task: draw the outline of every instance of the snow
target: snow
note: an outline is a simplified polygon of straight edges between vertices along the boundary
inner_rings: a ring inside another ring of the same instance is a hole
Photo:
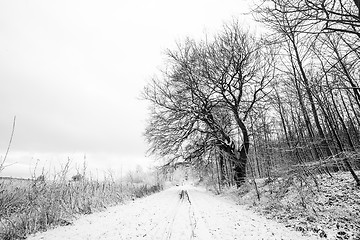
[[[282,179],[278,178],[270,182],[266,182],[261,179],[256,180],[261,199],[259,202],[254,187],[249,184],[240,189],[231,188],[225,189],[224,194],[234,199],[246,207],[276,221],[309,235],[314,235],[328,239],[351,239],[355,240],[360,239],[360,189],[349,172],[336,172],[338,173],[324,174],[318,174],[313,176],[318,184],[317,186],[312,178],[303,178],[302,186],[298,179],[292,175]],[[356,175],[360,175],[359,170]]]
[[[60,227],[30,236],[29,240],[49,239],[53,240],[62,239],[128,239],[195,239],[208,240],[212,239],[231,240],[239,239],[243,240],[252,239],[317,239],[304,236],[299,232],[289,229],[278,223],[256,214],[231,200],[216,196],[202,189],[188,185],[170,188],[162,192],[122,205],[109,208],[105,211],[96,213],[79,218],[72,225]]]

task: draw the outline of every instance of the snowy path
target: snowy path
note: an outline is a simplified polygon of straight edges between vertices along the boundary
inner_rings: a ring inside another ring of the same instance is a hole
[[[242,206],[237,205],[231,201],[208,193],[201,189],[190,187],[176,187],[124,205],[122,205],[110,208],[106,211],[85,216],[75,221],[73,225],[61,227],[29,237],[30,240],[48,239],[54,240],[59,239],[82,239],[107,239],[111,240],[118,239],[152,239],[156,240],[167,239],[181,240],[184,239],[214,240],[279,239],[312,239],[304,237],[298,232],[292,231],[277,223],[257,215],[250,211],[245,210]]]

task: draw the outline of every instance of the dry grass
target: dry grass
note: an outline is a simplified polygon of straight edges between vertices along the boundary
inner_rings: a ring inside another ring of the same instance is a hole
[[[225,195],[236,197],[241,204],[245,204],[250,208],[268,217],[283,223],[287,226],[308,234],[314,234],[325,239],[360,239],[360,188],[355,183],[350,174],[346,172],[341,172],[337,173],[333,173],[331,178],[329,175],[316,175],[315,179],[298,175],[290,175],[286,177],[273,179],[271,182],[265,179],[257,180],[260,194],[260,201],[257,200],[256,193],[254,185],[248,182],[240,189],[231,188],[225,190]]]
[[[110,206],[122,203],[128,199],[132,199],[144,196],[161,190],[163,188],[158,184],[153,185],[139,184],[123,184],[120,182],[111,180],[97,181],[83,178],[76,181],[66,181],[64,172],[51,180],[45,180],[41,177],[36,180],[21,181],[16,179],[6,179],[0,180],[0,239],[8,240],[13,239],[25,239],[28,234],[46,230],[54,226],[71,224],[72,220],[80,214],[87,214],[104,209]]]

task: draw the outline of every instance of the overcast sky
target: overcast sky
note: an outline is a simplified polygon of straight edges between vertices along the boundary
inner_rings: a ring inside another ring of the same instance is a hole
[[[147,147],[143,136],[147,115],[147,103],[139,99],[142,90],[146,83],[164,64],[164,50],[173,48],[176,42],[188,36],[199,38],[220,28],[223,23],[237,17],[242,19],[241,13],[247,12],[247,3],[243,0],[112,0],[102,1],[80,0],[13,0],[9,1],[1,0],[0,8],[0,157],[4,156],[11,131],[12,119],[16,115],[17,119],[15,133],[7,163],[15,163],[0,174],[2,176],[28,177],[38,158],[39,165],[53,168],[64,162],[69,156],[75,165],[81,163],[85,154],[90,170],[97,169],[101,171],[112,168],[116,171],[121,168],[129,169],[138,164],[149,166],[153,161],[145,156]]]

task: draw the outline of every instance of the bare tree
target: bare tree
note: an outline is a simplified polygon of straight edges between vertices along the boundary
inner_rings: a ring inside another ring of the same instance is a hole
[[[288,0],[262,0],[260,5],[254,10],[258,13],[268,16],[270,14],[282,14],[280,15],[288,14],[290,17],[289,21],[300,20],[304,31],[312,34],[337,32],[345,34],[349,34],[360,38],[360,0],[294,0],[296,1]]]
[[[235,182],[239,187],[246,177],[246,169],[247,157],[250,145],[249,135],[246,123],[248,116],[256,104],[268,95],[267,87],[273,78],[273,53],[264,51],[262,45],[247,33],[241,30],[238,24],[225,25],[222,32],[214,37],[213,41],[196,42],[188,39],[183,45],[179,45],[177,51],[169,51],[170,68],[165,72],[163,80],[154,79],[145,89],[144,96],[153,103],[150,121],[145,134],[150,144],[151,152],[159,154],[163,157],[169,157],[168,163],[181,159],[186,162],[201,162],[206,153],[216,148],[222,151],[233,168]]]
[[[290,107],[294,130],[298,128],[297,141],[301,139],[310,139],[310,144],[305,148],[310,149],[310,145],[316,159],[331,159],[335,154],[341,152],[335,156],[345,156],[340,158],[346,167],[350,171],[356,182],[360,184],[359,180],[344,152],[349,150],[353,152],[357,150],[352,137],[351,128],[356,133],[358,129],[350,118],[354,115],[358,119],[359,107],[359,83],[357,77],[359,73],[360,46],[359,44],[360,16],[358,0],[298,0],[294,1],[286,0],[263,0],[261,5],[255,10],[258,20],[272,29],[270,38],[273,43],[281,46],[279,53],[281,61],[277,68],[282,77],[279,81],[286,91],[296,93],[296,103],[291,105],[300,107],[301,115],[295,110]],[[277,108],[280,112],[280,116],[286,140],[289,143],[289,131],[285,128],[286,124],[281,99],[277,92]],[[345,101],[356,102],[358,106],[351,106],[352,114]],[[306,126],[307,134],[301,131],[302,125]],[[348,98],[344,98],[343,93],[347,93]],[[288,144],[289,149],[293,145]]]

